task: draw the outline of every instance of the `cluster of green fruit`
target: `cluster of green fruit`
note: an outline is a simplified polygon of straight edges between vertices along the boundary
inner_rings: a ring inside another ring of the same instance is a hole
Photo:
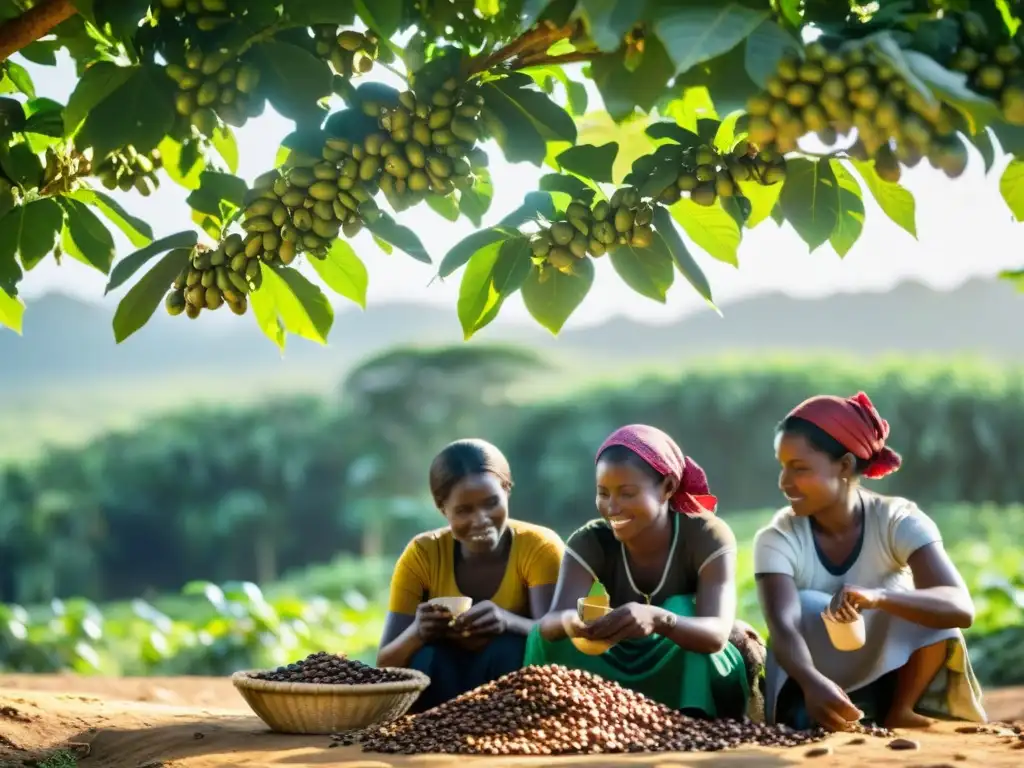
[[[166,67],[167,74],[176,82],[178,89],[175,100],[176,111],[181,117],[188,118],[202,136],[212,136],[219,118],[229,125],[240,127],[250,118],[261,114],[265,106],[265,99],[255,92],[260,81],[260,72],[256,67],[235,58],[230,51],[222,50],[206,52],[196,46],[184,54],[184,64],[172,63]]]
[[[239,234],[231,234],[215,250],[199,244],[191,253],[190,264],[178,275],[165,299],[165,307],[170,315],[175,316],[185,313],[191,319],[198,318],[203,310],[216,310],[225,304],[238,316],[246,313],[248,305],[247,295],[252,291],[258,289],[262,282],[262,266],[252,245],[254,239],[247,245]]]
[[[371,32],[363,33],[353,30],[340,30],[336,25],[317,25],[312,28],[314,50],[317,56],[328,61],[336,75],[348,79],[369,73],[373,67],[379,51],[379,39]]]
[[[170,15],[175,21],[194,24],[197,29],[204,32],[210,32],[220,27],[231,20],[230,4],[228,0],[160,0],[159,8],[154,8],[155,14],[159,20],[166,14]]]
[[[473,184],[473,169],[487,166],[487,155],[475,145],[482,134],[478,120],[483,104],[482,96],[467,91],[460,94],[457,81],[452,77],[428,97],[419,97],[411,91],[400,93],[397,105],[384,107],[374,104],[363,104],[366,113],[379,117],[380,132],[367,136],[362,147],[366,156],[379,158],[379,175],[374,176],[390,205],[398,212],[420,203],[428,194],[447,196],[457,189],[465,189]],[[352,147],[353,158],[357,148]],[[360,160],[366,164],[374,161]]]
[[[373,192],[368,183],[377,171],[370,163],[360,163],[346,153],[353,147],[346,139],[328,138],[323,146],[322,159],[310,158],[296,152],[284,172],[272,171],[257,178],[245,201],[246,207],[242,219],[242,227],[247,233],[245,244],[247,252],[270,264],[291,264],[298,254],[305,252],[316,258],[325,258],[333,240],[342,232],[348,237],[356,236],[365,221],[373,221],[380,213],[373,199]]]
[[[119,189],[126,192],[134,188],[144,196],[148,196],[160,185],[156,172],[163,165],[160,153],[156,148],[147,154],[139,153],[133,146],[129,145],[106,156],[95,168],[95,174],[103,185],[110,190]]]
[[[658,201],[671,206],[687,192],[694,203],[704,206],[712,206],[719,197],[726,198],[740,194],[739,181],[751,181],[767,186],[785,181],[786,171],[786,159],[777,151],[769,148],[761,150],[746,140],[741,140],[731,151],[722,153],[709,145],[687,148],[680,153],[674,152],[666,160],[678,168],[678,176],[657,197]],[[670,145],[666,145],[665,150],[675,149]]]
[[[772,148],[784,154],[797,149],[798,139],[812,132],[827,146],[835,145],[839,136],[857,128],[857,140],[849,151],[857,159],[873,159],[879,177],[889,181],[899,181],[901,163],[912,168],[924,157],[953,179],[964,171],[967,159],[966,149],[956,134],[956,112],[919,91],[897,72],[890,60],[871,43],[856,44],[833,51],[818,42],[807,45],[802,57],[790,52],[779,60],[776,72],[768,78],[766,90],[748,101],[750,142]]]
[[[599,200],[591,206],[580,200],[574,200],[566,208],[564,220],[552,223],[549,227],[532,236],[530,243],[534,263],[543,270],[548,266],[565,274],[573,274],[576,263],[588,255],[597,258],[618,246],[649,247],[653,241],[653,207],[650,201],[643,200],[639,190],[634,187],[623,187],[616,191],[609,200]]]
[[[1021,48],[1009,38],[994,45],[983,20],[973,12],[960,15],[961,36],[964,43],[959,46],[950,63],[952,69],[967,74],[969,86],[975,91],[994,99],[1000,103],[1003,119],[1008,123],[1019,126],[1024,125],[1024,64]]]

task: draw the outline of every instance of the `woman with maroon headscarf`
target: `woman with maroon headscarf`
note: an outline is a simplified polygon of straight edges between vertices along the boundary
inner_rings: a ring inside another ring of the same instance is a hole
[[[715,515],[716,499],[710,495],[704,473],[668,435],[650,426],[634,425],[617,430],[599,449],[596,460],[598,518],[579,529],[568,539],[551,609],[528,638],[524,665],[560,664],[598,674],[675,708],[710,717],[743,717],[750,690],[743,658],[731,641],[736,606],[735,573],[736,541],[728,525]],[[586,626],[577,614],[577,600],[589,595],[596,582],[601,584],[608,596],[611,612]],[[601,654],[591,656],[577,649],[574,638],[613,644]]]
[[[984,723],[981,692],[971,668],[961,630],[972,625],[974,611],[971,597],[945,550],[936,524],[910,500],[880,495],[860,487],[859,478],[880,478],[899,469],[901,457],[886,444],[890,428],[863,392],[853,398],[815,396],[796,407],[778,427],[775,446],[781,469],[779,485],[789,504],[755,538],[754,557],[760,602],[770,630],[770,650],[767,667],[766,704],[768,721],[803,727],[816,723],[836,731],[865,718],[893,727],[926,727],[931,721],[921,711]],[[865,642],[859,650],[839,651],[830,641],[825,624],[826,616],[844,624],[864,620]]]

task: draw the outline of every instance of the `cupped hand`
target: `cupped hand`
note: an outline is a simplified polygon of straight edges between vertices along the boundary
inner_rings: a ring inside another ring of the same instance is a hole
[[[477,636],[496,636],[504,633],[507,628],[507,619],[505,610],[488,600],[476,604],[466,612],[458,616],[453,623],[451,629],[452,634],[468,637]]]
[[[602,640],[614,643],[627,639],[647,637],[654,633],[655,629],[656,608],[652,606],[633,602],[622,605],[590,624],[588,628],[587,637],[594,640]]]
[[[812,721],[833,732],[848,730],[864,717],[864,713],[855,706],[844,691],[832,681],[822,676],[803,688],[808,714]]]
[[[424,643],[431,643],[443,639],[447,634],[452,617],[451,612],[446,608],[432,603],[422,603],[417,608],[415,622],[417,629],[417,634]]]
[[[855,622],[862,611],[876,608],[881,600],[881,590],[863,588],[853,585],[845,585],[834,594],[830,603],[829,612],[833,619],[842,623]]]

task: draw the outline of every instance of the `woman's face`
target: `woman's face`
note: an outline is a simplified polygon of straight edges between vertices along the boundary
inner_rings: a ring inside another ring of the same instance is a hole
[[[507,528],[508,518],[508,494],[497,477],[488,472],[469,475],[454,485],[441,510],[447,519],[455,539],[471,552],[483,553],[495,550]]]
[[[667,513],[667,503],[675,489],[675,481],[669,476],[659,483],[646,471],[630,462],[610,462],[602,459],[598,462],[596,470],[597,492],[596,503],[599,514],[608,521],[616,538],[623,542],[628,542]]]
[[[779,487],[797,516],[811,516],[828,508],[839,502],[846,491],[852,475],[853,462],[848,460],[835,461],[828,455],[816,449],[801,435],[782,433],[776,436],[775,449],[781,468],[779,479]]]

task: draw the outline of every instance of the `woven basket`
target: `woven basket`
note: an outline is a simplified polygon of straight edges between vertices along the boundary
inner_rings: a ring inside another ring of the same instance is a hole
[[[430,678],[416,670],[394,669],[408,676],[408,680],[374,684],[320,684],[275,682],[252,677],[265,670],[238,671],[232,677],[232,683],[253,710],[271,730],[281,733],[323,735],[361,728],[398,718],[405,714],[419,696],[430,685]]]

